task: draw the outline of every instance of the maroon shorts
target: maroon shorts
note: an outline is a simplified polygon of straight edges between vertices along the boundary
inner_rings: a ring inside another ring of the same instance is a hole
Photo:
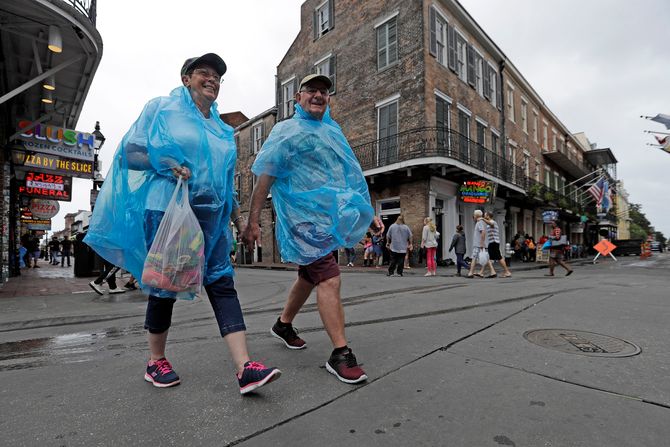
[[[308,265],[303,266],[299,266],[298,272],[298,276],[308,282],[314,285],[317,285],[321,282],[340,275],[340,270],[332,253],[329,254],[319,259]]]

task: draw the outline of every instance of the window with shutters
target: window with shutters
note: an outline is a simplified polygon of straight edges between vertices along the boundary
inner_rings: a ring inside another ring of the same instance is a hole
[[[447,66],[448,27],[446,19],[434,8],[432,8],[431,14],[433,22],[431,32],[434,32],[434,54],[438,62],[444,66]]]
[[[321,59],[314,64],[314,68],[313,72],[317,74],[324,75],[331,79],[331,83],[330,94],[335,94],[336,77],[335,70],[336,69],[335,56],[329,53],[329,55]]]
[[[380,166],[388,165],[397,161],[398,155],[397,139],[398,129],[398,99],[397,98],[383,102],[377,105],[378,127],[378,162]]]
[[[295,83],[296,85],[295,77],[281,83],[281,99],[282,117],[286,118],[290,117],[294,114],[295,94]]]
[[[263,144],[263,122],[256,123],[252,127],[252,146],[253,154],[257,154],[260,151]]]
[[[526,178],[530,177],[530,153],[524,150],[523,161],[523,166],[522,164],[524,174]]]
[[[492,167],[494,175],[500,175],[499,170],[500,165],[499,160],[499,134],[495,131],[491,129],[491,152],[493,153],[492,162]]]
[[[474,53],[474,62],[475,88],[480,96],[484,96],[484,61],[482,55],[475,50]]]
[[[552,128],[552,151],[557,151],[558,142],[557,131],[555,128]]]
[[[331,2],[334,0],[329,0],[322,3],[316,8],[314,16],[315,21],[314,25],[315,29],[315,38],[318,38],[327,33],[332,27],[332,19],[331,15],[332,9]]]
[[[521,101],[520,116],[522,129],[527,135],[528,133],[528,113],[527,115],[528,109],[528,104],[526,100],[522,96]]]
[[[239,172],[234,173],[234,186],[236,197],[238,202],[242,203],[241,192],[241,176]]]
[[[450,117],[450,112],[451,102],[442,96],[436,95],[436,119],[437,135],[438,151],[449,150],[451,146],[450,131],[451,126]]]
[[[517,169],[515,169],[515,163],[517,155],[517,148],[511,141],[508,147],[508,160],[512,163],[508,166],[511,168],[511,175],[512,181],[515,181],[517,176]]]
[[[469,145],[470,137],[470,115],[464,111],[459,108],[459,144],[460,160],[468,162],[470,158],[470,149]]]
[[[539,129],[538,131],[539,123],[539,118],[537,110],[533,109],[533,113],[532,130],[533,139],[537,144],[539,141]]]
[[[540,161],[537,159],[535,159],[534,177],[537,182],[539,183],[541,179],[540,180],[541,168]]]
[[[550,181],[551,177],[551,174],[548,168],[545,167],[544,172],[544,182],[545,186],[549,187],[551,183]]]
[[[487,97],[485,91],[485,96],[490,100],[491,104],[495,107],[497,106],[498,96],[498,74],[494,67],[490,64],[488,64],[488,97]]]
[[[398,61],[397,28],[397,21],[395,17],[378,26],[376,30],[377,36],[377,51],[378,69],[380,70],[389,66]]]
[[[511,122],[515,122],[515,118],[514,95],[514,87],[509,84],[508,83],[507,92],[507,102],[508,118]]]
[[[455,33],[456,47],[455,45],[456,59],[456,72],[460,79],[467,83],[467,43],[465,39],[461,34],[456,31]]]

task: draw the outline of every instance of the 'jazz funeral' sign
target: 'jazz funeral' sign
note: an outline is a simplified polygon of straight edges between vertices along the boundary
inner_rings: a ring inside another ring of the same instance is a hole
[[[26,172],[24,180],[19,182],[19,194],[25,195],[31,197],[44,198],[62,201],[71,201],[72,178],[70,177],[46,173],[32,172]]]
[[[476,180],[471,180],[463,182],[459,189],[459,196],[464,203],[481,204],[490,203],[495,195],[495,183],[490,181]]]
[[[63,157],[74,159],[90,161],[94,161],[94,149],[95,137],[91,134],[49,125],[37,124],[33,128],[22,133],[17,138],[23,145],[25,150],[38,152]],[[19,121],[19,129],[24,129],[33,124],[31,121]]]

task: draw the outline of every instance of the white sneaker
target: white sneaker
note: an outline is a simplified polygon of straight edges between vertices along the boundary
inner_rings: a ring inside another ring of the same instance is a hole
[[[101,286],[102,285],[97,284],[93,281],[91,281],[90,283],[89,281],[89,285],[97,294],[102,295],[103,295],[103,290]]]
[[[109,290],[109,293],[112,294],[117,294],[124,293],[127,291],[123,288],[121,288],[117,286],[116,288],[112,289]]]

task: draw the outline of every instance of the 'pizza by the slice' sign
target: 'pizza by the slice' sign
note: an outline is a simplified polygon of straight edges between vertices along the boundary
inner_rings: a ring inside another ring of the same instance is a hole
[[[72,179],[71,177],[46,173],[28,171],[22,181],[19,181],[19,194],[31,197],[43,198],[61,201],[71,201]]]

